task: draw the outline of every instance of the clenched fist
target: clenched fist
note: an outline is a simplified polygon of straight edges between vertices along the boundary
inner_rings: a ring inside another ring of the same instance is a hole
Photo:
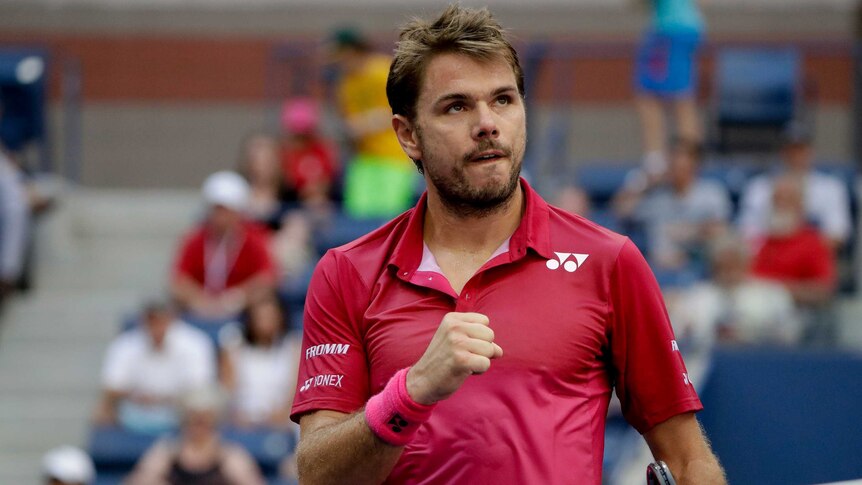
[[[492,359],[502,357],[503,351],[494,341],[494,331],[490,328],[488,316],[477,313],[462,313],[452,312],[445,315],[425,352],[416,364],[412,366],[407,375],[407,390],[412,399],[421,404],[430,404],[447,398],[457,390],[470,375],[483,373],[489,369]]]

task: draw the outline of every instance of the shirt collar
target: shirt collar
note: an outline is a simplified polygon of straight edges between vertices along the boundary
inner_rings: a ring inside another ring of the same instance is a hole
[[[522,177],[520,181],[526,203],[525,212],[518,227],[509,239],[509,252],[512,262],[525,256],[529,247],[542,256],[549,259],[555,257],[550,249],[549,236],[549,206],[532,188]],[[396,246],[390,259],[389,263],[398,269],[400,278],[408,278],[419,268],[422,260],[424,243],[423,237],[424,217],[427,207],[427,193],[424,193],[410,214],[402,237]]]

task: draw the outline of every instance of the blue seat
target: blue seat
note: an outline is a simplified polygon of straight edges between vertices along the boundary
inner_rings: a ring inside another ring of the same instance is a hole
[[[87,448],[99,474],[124,474],[129,472],[145,452],[159,438],[156,436],[133,432],[117,426],[94,426],[90,431]]]
[[[575,171],[576,182],[589,196],[595,208],[603,208],[607,206],[613,197],[623,186],[629,173],[634,169],[634,165],[624,165],[602,162],[581,164]]]
[[[132,470],[137,462],[152,445],[161,437],[137,433],[115,426],[96,426],[91,429],[88,444],[88,451],[93,460],[100,478],[98,483],[103,484],[117,483]],[[265,477],[276,483],[280,464],[283,459],[293,453],[297,444],[295,435],[291,432],[266,428],[242,429],[226,427],[220,431],[224,440],[235,444],[246,450],[256,461]]]
[[[383,219],[359,219],[351,217],[343,213],[338,213],[332,217],[328,224],[316,230],[314,236],[314,243],[317,253],[322,255],[328,250],[348,243],[378,228],[387,221]]]
[[[296,437],[292,432],[265,428],[258,428],[244,429],[228,427],[222,429],[222,437],[226,440],[242,447],[253,457],[260,467],[263,474],[271,480],[278,475],[279,467],[284,458],[294,453],[297,444]]]
[[[791,48],[727,48],[719,51],[716,57],[715,92],[716,145],[719,151],[767,151],[776,148],[786,124],[798,117],[801,103],[801,62],[799,52]]]

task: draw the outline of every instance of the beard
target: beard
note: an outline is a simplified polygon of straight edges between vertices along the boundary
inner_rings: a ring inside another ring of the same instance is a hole
[[[501,210],[512,200],[519,183],[523,152],[515,153],[511,147],[504,146],[492,140],[482,140],[474,150],[463,156],[460,162],[447,169],[445,164],[434,163],[433,157],[423,161],[424,170],[437,192],[444,207],[453,215],[464,218],[473,218],[485,216]],[[495,167],[491,166],[480,168],[488,171],[489,178],[494,178],[481,185],[473,184],[467,179],[466,166],[472,163],[478,154],[487,150],[499,150],[512,162],[508,173],[503,180],[496,180]],[[423,153],[429,153],[423,146]]]

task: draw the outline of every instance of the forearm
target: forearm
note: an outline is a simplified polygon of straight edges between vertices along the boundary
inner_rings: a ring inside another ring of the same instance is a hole
[[[204,297],[205,293],[202,287],[193,280],[184,274],[180,274],[175,277],[173,282],[171,290],[174,297],[180,304],[186,307],[192,307]]]
[[[304,484],[328,484],[333,483],[374,484],[381,483],[389,474],[402,453],[403,448],[388,445],[374,435],[366,422],[363,410],[349,416],[345,420],[318,428],[304,435],[296,451],[297,465],[300,482]]]
[[[723,471],[714,456],[710,456],[678,464],[669,464],[675,479],[677,485],[726,485],[727,481]]]

